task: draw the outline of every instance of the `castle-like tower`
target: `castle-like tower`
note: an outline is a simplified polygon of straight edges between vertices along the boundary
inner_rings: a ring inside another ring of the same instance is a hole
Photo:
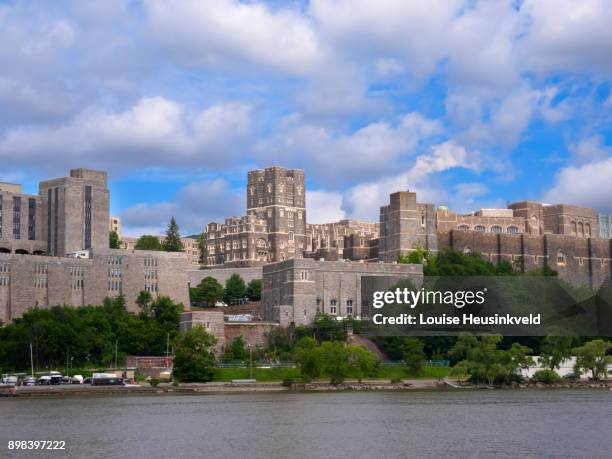
[[[280,261],[291,258],[302,258],[302,254],[306,247],[306,217],[304,171],[299,169],[288,169],[280,167],[271,167],[267,168],[249,171],[247,189],[247,215],[254,215],[267,222],[269,253],[269,261]]]

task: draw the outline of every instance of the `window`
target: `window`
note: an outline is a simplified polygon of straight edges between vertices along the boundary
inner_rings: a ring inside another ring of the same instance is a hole
[[[501,233],[502,231],[502,227],[498,225],[495,225],[491,227],[491,232],[494,233]]]
[[[337,302],[334,298],[334,300],[330,300],[330,313],[333,314],[337,314]]]
[[[476,225],[474,229],[475,229],[475,231],[481,232],[485,232],[486,230],[485,226],[481,225]]]
[[[579,237],[583,237],[584,235],[584,226],[582,222],[580,222],[579,224],[578,222],[578,227],[577,236]]]
[[[509,226],[507,229],[507,233],[514,234],[518,233],[518,227],[514,226]]]
[[[560,265],[565,265],[566,263],[566,257],[563,251],[558,251],[557,256],[557,264]]]
[[[92,187],[88,185],[85,188],[85,223],[84,248],[88,249],[92,247]]]
[[[13,238],[17,240],[20,239],[21,229],[21,197],[15,196],[13,198]]]
[[[425,217],[425,215],[421,215],[421,226],[424,227],[425,227],[426,222]]]
[[[346,311],[347,315],[352,315],[353,313],[353,301],[349,299],[349,300],[346,301]]]
[[[591,236],[591,228],[589,223],[588,222],[585,226],[585,237],[590,238]]]
[[[461,231],[467,231],[469,230],[469,226],[464,224],[460,224],[462,225],[458,225],[457,229]]]
[[[577,223],[574,221],[572,221],[570,225],[571,225],[571,235],[576,236],[577,234]]]
[[[36,220],[35,222],[36,214],[36,200],[32,198],[28,198],[28,240],[35,240],[35,230]]]

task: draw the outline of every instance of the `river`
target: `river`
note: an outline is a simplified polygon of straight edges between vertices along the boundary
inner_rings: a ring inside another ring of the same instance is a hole
[[[0,399],[0,457],[141,458],[357,458],[418,457],[429,458],[452,457],[543,457],[596,458],[612,457],[612,390],[482,390],[478,391],[436,391],[305,393],[257,393],[235,394],[57,397]],[[15,452],[7,450],[8,440],[61,440],[66,442],[66,451]]]

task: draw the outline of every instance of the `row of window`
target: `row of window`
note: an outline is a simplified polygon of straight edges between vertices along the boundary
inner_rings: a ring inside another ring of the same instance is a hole
[[[158,265],[158,260],[155,258],[145,258],[144,261],[144,266],[147,267],[157,267]]]
[[[107,259],[108,265],[115,266],[120,266],[122,263],[122,257],[120,256],[109,256]]]
[[[490,227],[490,232],[495,233],[502,233],[504,232],[502,227],[498,225],[494,225]],[[516,234],[519,232],[519,228],[516,226],[508,226],[505,231],[510,234]],[[478,232],[486,232],[487,230],[486,226],[482,225],[475,225],[473,229]],[[457,230],[464,231],[470,231],[470,226],[466,224],[461,224],[457,226]]]

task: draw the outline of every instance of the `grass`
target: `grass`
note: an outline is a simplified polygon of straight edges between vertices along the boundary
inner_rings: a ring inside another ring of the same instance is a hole
[[[410,375],[406,367],[400,366],[383,366],[378,368],[377,372],[368,379],[436,379],[445,377],[450,375],[451,367],[431,366],[424,367],[418,376]],[[290,378],[297,379],[300,371],[296,368],[253,368],[253,378],[260,382],[279,382]],[[219,368],[216,372],[214,381],[229,381],[233,379],[250,379],[250,368]],[[356,376],[349,374],[348,379],[356,379]]]

